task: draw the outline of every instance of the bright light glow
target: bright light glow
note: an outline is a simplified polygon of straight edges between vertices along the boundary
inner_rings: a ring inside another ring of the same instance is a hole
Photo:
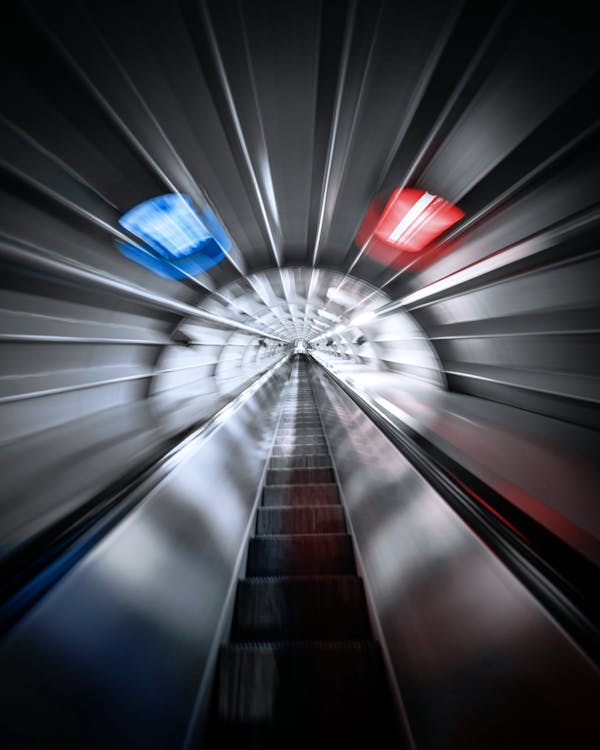
[[[373,228],[374,247],[367,248],[367,252],[375,257],[381,254],[376,242],[395,249],[411,253],[420,252],[444,232],[465,216],[464,212],[459,208],[445,199],[415,188],[395,189]]]
[[[153,198],[136,206],[120,218],[119,224],[142,241],[150,250],[141,249],[132,244],[118,243],[119,249],[126,257],[166,278],[182,278],[200,273],[220,262],[231,247],[230,241],[211,210],[207,208],[199,215],[188,197],[180,194],[168,194]]]
[[[396,243],[400,238],[418,218],[425,210],[435,198],[435,196],[426,192],[425,192],[423,196],[411,207],[389,236],[389,240]]]
[[[374,400],[378,403],[385,409],[392,414],[397,417],[403,422],[414,428],[418,429],[419,423],[412,416],[395,404],[381,396],[377,396]]]
[[[329,320],[334,321],[339,317],[323,309],[319,309],[317,312],[317,315],[325,318]]]
[[[136,206],[119,219],[120,225],[144,241],[164,257],[177,259],[192,254],[198,245],[212,236],[200,219],[188,198],[178,194],[169,194],[154,198]]]
[[[346,326],[345,324],[341,324],[337,326],[336,327],[333,332],[335,333],[339,333],[344,330],[345,330]]]
[[[355,326],[359,326],[364,324],[372,320],[378,316],[373,310],[369,310],[362,313],[352,318],[351,325]]]
[[[331,299],[334,302],[347,306],[351,305],[355,303],[355,299],[350,295],[344,292],[337,287],[329,287],[326,293],[327,298]]]

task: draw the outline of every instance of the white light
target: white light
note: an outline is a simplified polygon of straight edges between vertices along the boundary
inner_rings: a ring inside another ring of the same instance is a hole
[[[389,412],[400,419],[403,422],[414,428],[418,429],[419,423],[409,414],[393,403],[383,397],[375,397],[375,401],[381,405]]]
[[[377,317],[377,314],[372,310],[370,311],[366,311],[354,317],[351,321],[351,325],[355,326],[359,326],[368,322],[373,319]]]
[[[338,316],[334,315],[323,309],[320,309],[317,311],[317,315],[333,321],[337,320]]]
[[[326,296],[333,301],[343,305],[350,305],[354,304],[355,300],[352,296],[342,291],[337,287],[332,286],[327,289]]]
[[[347,327],[343,324],[340,324],[335,328],[333,332],[335,333],[339,333],[345,329]]]
[[[425,210],[436,197],[433,195],[426,192],[407,212],[389,236],[389,240],[393,242],[397,242],[405,231],[407,231],[411,226]]]

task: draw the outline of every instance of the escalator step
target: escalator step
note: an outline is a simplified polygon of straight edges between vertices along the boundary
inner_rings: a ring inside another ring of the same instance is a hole
[[[382,661],[379,649],[374,642],[313,643],[298,644],[232,644],[222,648],[218,681],[217,720],[222,728],[221,740],[229,747],[274,748],[360,748],[399,747],[394,741],[389,703],[386,693]]]
[[[322,435],[323,433],[323,428],[320,422],[313,421],[307,422],[294,421],[282,422],[277,429],[277,434],[284,432],[317,432]]]
[[[332,468],[297,468],[295,469],[271,469],[267,470],[266,485],[299,484],[305,484],[324,483],[336,481]]]
[[[329,455],[329,450],[326,444],[324,443],[321,445],[311,445],[307,446],[299,445],[292,445],[288,447],[283,447],[279,445],[274,445],[272,455],[274,457],[278,457],[282,456],[287,457],[292,457],[303,456],[308,453],[312,455]]]
[[[289,420],[307,420],[320,421],[319,411],[313,407],[305,407],[300,409],[284,411],[281,416],[282,421]]]
[[[239,581],[231,635],[233,641],[261,641],[354,640],[369,639],[370,629],[362,580],[358,576],[340,575],[336,576],[283,577],[243,579]]]
[[[324,440],[312,440],[308,442],[302,442],[302,437],[297,440],[279,440],[274,443],[273,448],[274,455],[288,454],[292,453],[296,455],[301,455],[323,453],[329,454],[328,446]]]
[[[329,455],[329,450],[325,441],[306,443],[286,440],[275,442],[273,446],[273,455],[306,455],[325,454]]]
[[[309,444],[313,442],[326,442],[322,431],[318,430],[314,430],[310,431],[306,430],[279,430],[275,439],[275,444],[286,443],[291,442]]]
[[[331,466],[331,457],[327,454],[322,453],[320,454],[306,454],[288,457],[282,456],[272,456],[268,467],[272,469],[281,468],[303,468],[326,467]]]
[[[293,575],[314,574],[355,574],[355,562],[351,537],[347,534],[299,534],[297,535],[267,535],[250,538],[247,565],[247,576]]]
[[[297,433],[286,435],[277,435],[274,442],[275,445],[298,445],[309,446],[313,444],[326,445],[326,442],[323,433],[315,435],[302,434]]]
[[[263,506],[268,507],[276,506],[303,505],[326,505],[339,504],[339,495],[337,485],[333,483],[314,483],[316,484],[286,485],[264,487],[263,492]]]
[[[314,506],[296,506],[259,508],[257,516],[256,534],[279,534],[342,533],[346,531],[346,525],[342,505],[316,505]]]

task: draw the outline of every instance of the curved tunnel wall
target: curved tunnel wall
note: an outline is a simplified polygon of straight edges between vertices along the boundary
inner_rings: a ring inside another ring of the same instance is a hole
[[[455,393],[474,397],[483,411],[516,427],[540,418],[534,431],[562,439],[576,455],[593,456],[597,444],[599,386],[598,345],[598,60],[595,27],[583,14],[554,14],[543,4],[435,3],[424,6],[396,3],[262,3],[258,12],[243,4],[205,3],[199,15],[186,3],[46,3],[10,4],[1,30],[0,255],[3,273],[2,312],[2,542],[9,547],[43,527],[161,448],[170,437],[205,416],[279,356],[293,319],[331,329],[343,313],[333,300],[312,306],[310,285],[323,269],[335,269],[350,292],[357,279],[375,293],[365,307],[384,312],[349,336],[334,336],[334,349],[350,368],[410,375],[410,348],[380,332],[396,326],[395,310],[407,311],[435,349],[433,373]],[[184,192],[199,210],[211,204],[232,238],[232,252],[211,272],[180,282],[160,278],[121,257],[114,244],[124,236],[117,219],[138,202],[166,192]],[[466,220],[428,249],[417,265],[386,269],[355,244],[356,231],[374,196],[408,183],[444,196],[465,210]],[[302,281],[292,270],[274,302],[254,276],[279,277],[281,269],[312,269]],[[588,528],[598,519],[591,503],[577,521]],[[209,323],[198,311],[199,305],[227,321]],[[259,333],[232,333],[248,325],[261,326]],[[559,501],[573,506],[568,490]]]
[[[191,291],[180,283],[163,281],[123,260],[109,243],[95,247],[93,235],[70,247],[68,223],[55,235],[46,224],[46,243],[61,250],[24,254],[21,250],[36,224],[31,207],[20,203],[18,212],[24,223],[18,240],[5,241],[3,269],[0,415],[3,427],[0,460],[4,479],[1,491],[2,545],[7,552],[91,498],[127,472],[138,468],[167,446],[169,439],[210,416],[283,354],[283,349],[257,345],[257,335],[232,331],[231,325],[192,321],[176,328],[183,312],[194,313],[180,298]]]

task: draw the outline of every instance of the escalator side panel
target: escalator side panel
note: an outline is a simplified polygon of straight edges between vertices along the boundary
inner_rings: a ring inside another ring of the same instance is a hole
[[[600,747],[600,726],[596,712],[600,701],[600,674],[524,586],[459,517],[354,402],[317,367],[311,369],[311,379],[321,411],[349,520],[360,556],[362,570],[377,613],[389,659],[417,747],[451,750],[503,750],[507,747]]]
[[[199,686],[207,674],[213,642],[256,497],[265,459],[265,449],[273,439],[274,414],[290,369],[286,365],[232,416],[222,422],[198,448],[191,450],[153,492],[73,568],[5,638],[0,649],[0,745],[5,748],[35,750],[130,750],[137,747],[165,750],[182,747]]]

